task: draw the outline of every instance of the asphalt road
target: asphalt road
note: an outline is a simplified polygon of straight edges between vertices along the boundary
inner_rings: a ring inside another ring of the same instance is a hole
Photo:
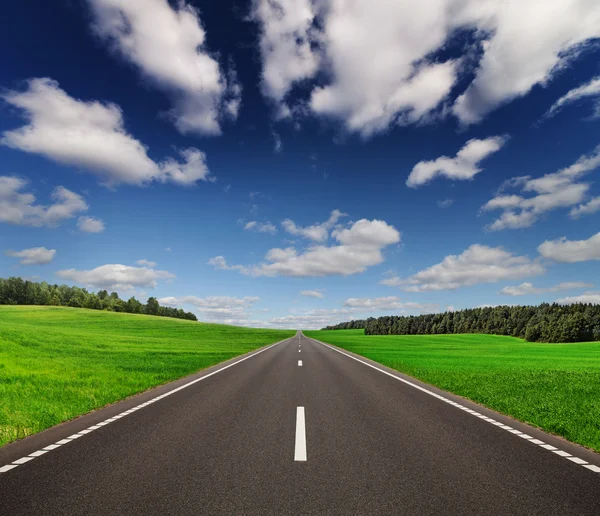
[[[413,380],[412,386],[366,364],[300,334],[237,363],[240,358],[210,369],[0,449],[0,515],[185,515],[246,514],[300,515],[309,514],[372,515],[600,515],[600,474],[560,455],[570,454],[583,464],[600,466],[598,455]],[[105,420],[164,394],[161,399],[104,425]],[[35,452],[76,433],[81,436],[43,454]],[[535,438],[563,452],[559,454],[534,443]],[[457,407],[454,403],[479,411],[480,417]],[[516,432],[525,432],[531,439],[520,437]],[[30,460],[19,459],[31,455],[40,455]],[[516,429],[512,433],[499,424]],[[483,417],[495,418],[495,425]]]

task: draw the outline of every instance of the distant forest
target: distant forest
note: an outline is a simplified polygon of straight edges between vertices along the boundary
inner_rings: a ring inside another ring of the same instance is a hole
[[[198,321],[196,315],[176,308],[160,306],[156,298],[150,297],[145,304],[132,297],[127,301],[120,299],[116,292],[109,293],[105,290],[101,290],[97,293],[89,292],[85,289],[76,286],[72,287],[65,285],[52,285],[45,282],[33,282],[17,277],[11,277],[7,279],[0,278],[0,305],[33,305],[62,306],[151,315]]]
[[[348,329],[364,329],[366,335],[412,335],[478,333],[513,336],[533,342],[549,342],[560,343],[596,341],[600,340],[600,305],[582,304],[562,305],[544,303],[538,306],[503,306],[468,309],[459,311],[413,316],[387,316],[362,320],[354,320],[323,328],[327,330]]]

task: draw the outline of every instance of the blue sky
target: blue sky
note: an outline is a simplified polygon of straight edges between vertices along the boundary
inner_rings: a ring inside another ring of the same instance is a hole
[[[242,2],[86,0],[81,2],[28,0],[4,6],[0,46],[0,275],[14,275],[119,292],[122,297],[156,298],[196,312],[201,320],[270,327],[310,328],[351,319],[388,314],[413,314],[486,305],[584,301],[600,302],[598,283],[600,191],[596,179],[600,163],[598,131],[600,116],[600,4],[590,0],[507,1],[441,0],[422,9],[407,1],[342,2],[330,0],[287,0]]]

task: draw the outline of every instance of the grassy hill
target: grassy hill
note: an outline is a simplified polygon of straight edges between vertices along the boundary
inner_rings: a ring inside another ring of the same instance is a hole
[[[144,390],[178,378],[263,346],[293,336],[295,331],[253,329],[157,317],[72,308],[27,306],[0,306],[0,445],[26,436]]]
[[[559,344],[530,343],[513,337],[473,334],[451,335],[364,335],[363,330],[336,330],[332,331],[304,331],[306,335],[351,351],[444,389],[583,445],[600,451],[600,342]]]

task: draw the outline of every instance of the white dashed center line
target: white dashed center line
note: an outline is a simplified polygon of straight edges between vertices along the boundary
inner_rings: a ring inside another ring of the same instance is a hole
[[[302,360],[299,360],[298,362],[298,366],[302,366],[303,364],[302,365]]]
[[[297,407],[296,420],[295,452],[294,461],[307,461],[306,441],[305,420],[305,412],[304,407]]]

